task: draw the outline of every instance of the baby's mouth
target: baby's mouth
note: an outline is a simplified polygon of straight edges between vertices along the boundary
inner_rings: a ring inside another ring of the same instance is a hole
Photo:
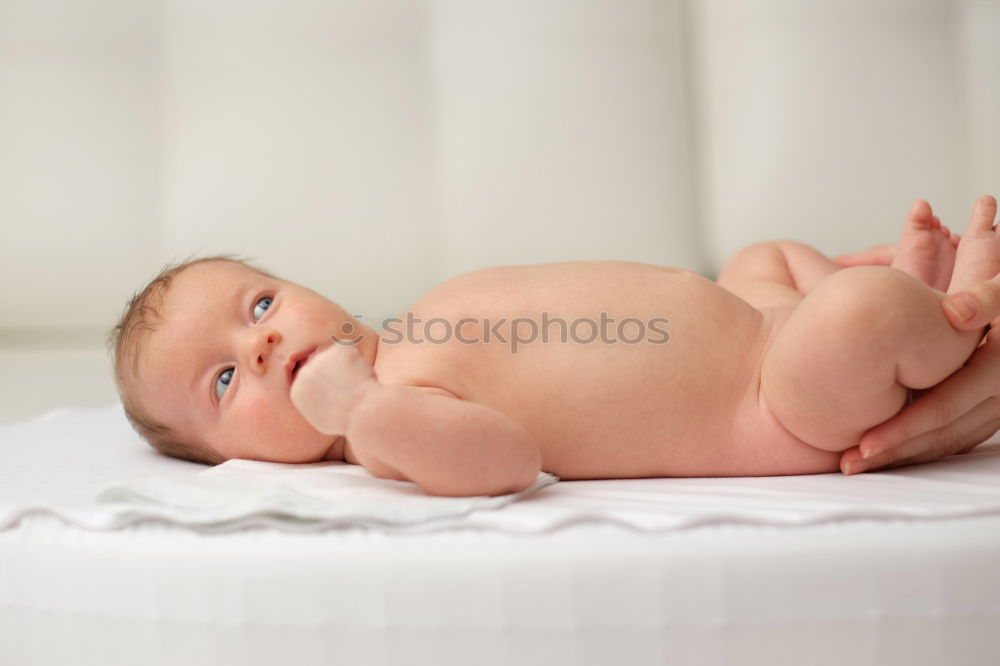
[[[298,372],[313,355],[316,351],[315,347],[304,351],[292,356],[286,366],[286,371],[290,384],[296,377]]]

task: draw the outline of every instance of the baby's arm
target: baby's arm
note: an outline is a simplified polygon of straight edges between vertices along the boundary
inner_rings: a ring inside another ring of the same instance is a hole
[[[792,240],[758,243],[745,248],[732,257],[722,268],[716,281],[721,286],[758,308],[795,306],[824,279],[843,268],[810,246]]]
[[[437,389],[400,385],[380,385],[355,410],[346,430],[347,439],[357,459],[367,467],[387,466],[419,485],[428,493],[447,496],[496,495],[521,491],[535,481],[542,465],[540,450],[524,426],[499,411],[481,404],[462,400]]]
[[[540,449],[524,426],[499,411],[481,404],[461,400],[440,389],[405,385],[386,385],[378,381],[371,366],[355,348],[335,344],[315,355],[300,371],[292,387],[291,399],[294,405],[317,430],[329,435],[344,435],[352,454],[373,474],[404,478],[415,482],[429,493],[437,495],[499,495],[523,490],[535,480],[541,467]]]

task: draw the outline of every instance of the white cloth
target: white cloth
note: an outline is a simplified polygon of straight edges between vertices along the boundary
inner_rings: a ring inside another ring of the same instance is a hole
[[[541,473],[530,487],[518,493],[497,496],[443,497],[427,495],[415,483],[376,478],[359,466],[336,462],[295,465],[236,459],[228,461],[193,478],[164,477],[135,480],[107,487],[97,496],[104,509],[105,521],[90,519],[94,525],[108,528],[117,527],[142,520],[155,519],[206,531],[227,530],[249,525],[271,525],[290,530],[310,530],[322,528],[355,526],[397,528],[425,527],[447,519],[460,518],[476,510],[498,509],[558,480],[552,474]]]
[[[645,531],[664,531],[710,524],[807,525],[847,519],[937,519],[1000,514],[1000,437],[969,453],[924,465],[849,477],[840,474],[776,477],[638,479],[559,482],[544,473],[525,493],[497,498],[436,498],[423,495],[413,484],[374,478],[361,468],[337,463],[295,466],[233,461],[211,469],[158,456],[130,430],[119,405],[110,408],[60,410],[31,422],[0,427],[0,529],[9,528],[31,513],[48,513],[85,528],[113,529],[144,520],[158,520],[202,530],[221,531],[256,525],[299,531],[358,526],[397,531],[426,531],[448,528],[491,529],[514,533],[540,533],[583,522],[609,523]]]
[[[336,462],[307,465],[288,465],[235,459],[212,468],[159,455],[138,437],[126,420],[120,404],[104,408],[67,408],[55,410],[31,421],[0,426],[0,530],[17,525],[25,516],[47,514],[84,528],[100,530],[118,529],[141,521],[155,520],[208,532],[267,525],[295,531],[352,526],[429,529],[447,519],[458,520],[475,510],[498,509],[557,480],[544,472],[531,487],[519,493],[494,497],[447,498],[424,495],[415,484],[376,478],[360,467]]]

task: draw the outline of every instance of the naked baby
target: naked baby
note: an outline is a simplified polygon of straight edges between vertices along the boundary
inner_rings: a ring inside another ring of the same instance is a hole
[[[131,300],[113,334],[116,378],[127,415],[138,432],[163,453],[213,464],[234,458],[294,463],[340,460],[365,466],[375,476],[414,481],[430,494],[492,495],[523,490],[544,470],[565,479],[813,474],[838,470],[842,452],[857,445],[863,433],[905,407],[910,389],[931,388],[962,366],[982,339],[982,331],[957,331],[940,307],[944,296],[1000,274],[1000,237],[993,228],[996,200],[982,196],[960,241],[942,228],[925,202],[918,202],[907,216],[893,265],[844,268],[805,245],[789,241],[753,245],[730,259],[714,282],[687,270],[622,261],[564,263],[492,268],[461,275],[439,284],[379,333],[324,296],[236,261],[211,257],[168,269]]]

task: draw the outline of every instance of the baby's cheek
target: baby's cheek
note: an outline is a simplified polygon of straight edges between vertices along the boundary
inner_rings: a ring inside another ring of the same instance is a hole
[[[287,428],[289,419],[287,414],[283,414],[280,407],[264,397],[253,397],[246,400],[241,406],[239,418],[241,425],[240,429],[247,438],[255,439],[266,438],[271,439],[270,435],[273,431]]]
[[[248,421],[260,440],[261,445],[269,455],[280,461],[289,463],[302,462],[303,456],[310,459],[315,442],[320,435],[305,419],[303,415],[288,401],[280,402],[261,400],[254,405],[254,417]]]

